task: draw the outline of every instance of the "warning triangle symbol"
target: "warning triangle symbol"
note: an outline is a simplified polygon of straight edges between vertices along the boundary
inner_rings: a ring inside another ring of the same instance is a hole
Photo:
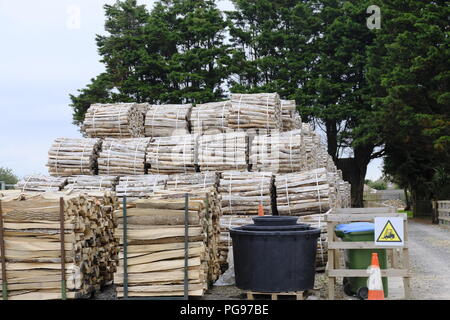
[[[402,241],[394,227],[390,221],[388,220],[377,240],[377,242],[402,242]]]

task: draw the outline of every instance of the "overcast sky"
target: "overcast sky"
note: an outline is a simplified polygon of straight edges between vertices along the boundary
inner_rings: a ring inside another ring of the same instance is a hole
[[[0,36],[1,42],[0,59],[0,167],[10,167],[20,177],[35,173],[47,174],[46,162],[48,150],[53,140],[59,137],[81,137],[77,127],[72,124],[72,110],[69,106],[69,93],[73,94],[88,83],[90,79],[102,72],[104,68],[99,59],[95,42],[95,35],[104,32],[104,14],[103,5],[107,3],[112,4],[116,0],[0,0]],[[371,162],[369,168],[367,178],[376,180],[381,174],[381,160]],[[233,7],[229,0],[217,1],[220,8],[229,10]],[[154,2],[150,0],[139,0],[143,4],[147,4],[150,8]],[[79,14],[80,19],[73,18]]]

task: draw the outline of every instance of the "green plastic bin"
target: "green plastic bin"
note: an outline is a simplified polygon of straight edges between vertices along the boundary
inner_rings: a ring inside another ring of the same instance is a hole
[[[377,253],[381,269],[387,269],[387,258],[385,249],[349,249],[345,251],[345,264],[348,269],[367,269],[371,263],[371,253]],[[342,224],[337,226],[335,232],[337,236],[345,241],[357,242],[374,241],[374,227],[373,223],[352,223],[348,224]],[[347,278],[344,278],[344,290],[347,295],[355,295],[361,299],[367,299],[368,290],[367,285],[368,277],[351,277]],[[383,277],[382,279],[384,294],[386,298],[388,295],[388,281],[387,277]]]

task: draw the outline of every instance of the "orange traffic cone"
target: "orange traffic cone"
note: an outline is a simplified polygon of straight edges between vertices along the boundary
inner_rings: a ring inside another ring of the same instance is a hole
[[[371,265],[368,269],[369,274],[368,283],[368,300],[384,300],[384,294],[380,267],[377,253],[372,253]]]
[[[258,216],[264,216],[264,209],[262,204],[260,203],[258,207]]]

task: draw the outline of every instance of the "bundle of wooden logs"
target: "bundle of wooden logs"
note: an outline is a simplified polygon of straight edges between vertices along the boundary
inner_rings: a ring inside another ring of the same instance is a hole
[[[268,171],[276,173],[283,173],[298,172],[302,170],[305,165],[306,158],[303,143],[303,135],[302,130],[294,130],[286,132],[278,133],[270,135],[256,135],[252,141],[249,157],[252,171]]]
[[[237,172],[229,171],[227,172],[223,172],[220,182],[219,191],[221,193],[222,203],[222,213],[225,215],[257,215],[259,205],[262,204],[265,214],[270,214],[272,210],[271,207],[272,203],[274,175],[270,172]]]
[[[147,149],[147,158],[146,162],[149,167],[149,172],[160,174],[172,174],[181,173],[196,172],[197,166],[196,167],[197,158],[196,154],[197,148],[197,135],[185,134],[187,135],[153,138]]]
[[[114,230],[117,225],[113,213],[117,204],[116,198],[108,192],[99,198],[83,195],[64,196],[62,203],[62,211],[60,211],[60,194],[46,194],[23,201],[2,201],[6,266],[5,270],[7,294],[9,300],[43,300],[63,298],[64,293],[68,299],[84,297],[93,292],[98,290],[104,285],[110,284],[118,262],[118,244],[114,236]],[[65,281],[65,289],[62,281],[63,274]]]
[[[281,100],[280,102],[281,106],[282,120],[282,127],[283,131],[287,131],[294,130],[295,126],[296,102],[295,100]]]
[[[303,215],[318,214],[327,212],[333,204],[331,202],[331,194],[333,191],[328,182],[327,171],[324,167],[312,170],[296,173],[277,175],[275,182],[276,190],[276,196],[277,210],[279,215]]]
[[[55,176],[87,175],[92,175],[97,174],[97,160],[99,151],[101,147],[101,139],[91,139],[93,138],[81,139],[57,138],[53,143],[48,153],[48,160],[47,165],[50,175]]]
[[[67,178],[63,177],[56,177],[40,175],[29,175],[18,181],[14,188],[21,190],[23,192],[27,191],[30,192],[56,192],[61,190],[67,183]]]
[[[154,198],[136,201],[136,208],[127,210],[127,286],[128,297],[153,296],[184,296],[185,264],[185,237],[188,241],[188,268],[187,272],[189,296],[202,296],[208,286],[209,274],[209,266],[213,264],[210,260],[208,249],[211,244],[208,239],[212,241],[216,237],[209,237],[209,226],[213,224],[212,215],[204,199],[189,199],[188,206],[188,235],[185,234],[185,199],[160,200]],[[124,261],[122,252],[119,270],[115,275],[116,292],[119,298],[124,296]],[[119,222],[119,228],[116,233],[120,240],[123,245],[123,212],[118,210]]]
[[[118,183],[119,177],[115,176],[80,176],[72,176],[67,178],[68,184],[62,189],[66,192],[75,193],[80,193],[84,192],[88,193],[93,191],[98,192],[111,191],[115,191],[115,187]]]
[[[231,94],[231,108],[228,122],[229,128],[240,131],[241,130],[250,130],[248,129],[261,130],[268,133],[273,130],[277,130],[281,131],[282,127],[282,121],[280,97],[277,93],[262,93],[258,94]]]
[[[119,182],[116,187],[116,192],[117,196],[121,201],[125,195],[128,202],[133,202],[139,199],[143,198],[147,198],[153,194],[155,190],[164,189],[165,187],[168,176],[166,175],[138,175],[134,176],[128,176],[120,177]]]
[[[214,171],[239,170],[244,171],[248,169],[248,135],[244,132],[232,132],[213,135],[205,135],[198,138],[198,163],[201,171]]]
[[[145,119],[145,135],[148,137],[166,137],[174,135],[182,135],[190,133],[190,129],[189,122],[192,106],[191,104],[183,104],[175,105],[169,104],[167,105],[152,105],[148,107],[147,113]]]
[[[127,175],[141,175],[147,173],[146,162],[146,150],[151,138],[132,138],[130,139],[106,139],[103,143],[102,150],[99,155],[98,160],[98,170],[100,175],[116,175],[120,176]]]
[[[219,185],[220,174],[216,172],[201,172],[199,173],[185,174],[169,175],[166,186],[166,190],[171,190],[175,191],[179,190],[191,192],[197,190],[201,191],[205,191],[212,187],[213,188],[217,188]]]
[[[231,101],[227,101],[207,103],[205,104],[200,104],[193,108],[192,111],[191,120],[192,132],[198,134],[216,134],[226,132],[228,125],[228,118],[230,113],[231,105]]]
[[[326,213],[322,214],[316,214],[304,216],[300,216],[297,223],[304,223],[308,224],[314,228],[320,229],[321,231],[320,235],[318,239],[317,247],[316,260],[316,271],[324,271],[328,260],[328,254],[327,256],[328,251],[327,240],[328,242],[327,233],[327,224],[325,220]]]
[[[135,103],[119,103],[115,104],[92,104],[86,113],[82,128],[82,130],[88,137],[97,138],[109,137],[118,138],[129,138],[142,137],[144,132],[144,117],[141,109],[137,107]]]

